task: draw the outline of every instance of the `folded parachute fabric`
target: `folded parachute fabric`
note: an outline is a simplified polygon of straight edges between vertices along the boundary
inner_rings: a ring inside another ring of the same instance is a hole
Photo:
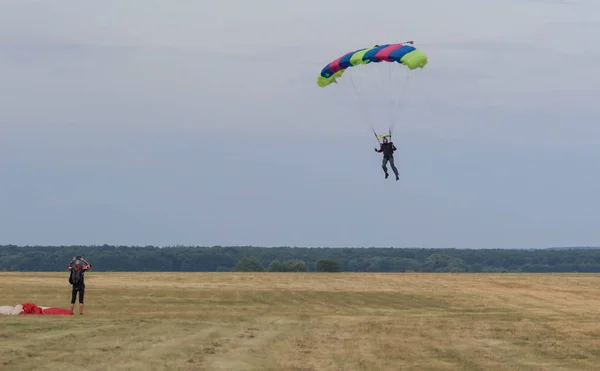
[[[46,315],[74,315],[73,311],[63,308],[50,307],[46,309],[43,309],[43,314]]]
[[[53,307],[42,306],[38,306],[32,303],[26,303],[21,305],[11,306],[0,306],[0,314],[9,315],[73,315],[73,312],[69,309]]]
[[[21,305],[17,305],[15,306],[0,306],[0,315],[17,315],[23,312],[23,306]]]
[[[6,315],[10,315],[13,311],[15,307],[13,306],[0,306],[0,314]]]
[[[23,305],[23,312],[19,313],[22,314],[43,314],[43,309],[34,304],[30,303],[26,303],[24,304]]]

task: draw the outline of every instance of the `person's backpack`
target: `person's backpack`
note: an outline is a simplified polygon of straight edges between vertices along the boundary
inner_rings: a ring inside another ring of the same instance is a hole
[[[78,286],[82,284],[83,278],[83,272],[84,270],[82,266],[78,265],[71,269],[69,280],[70,284]]]

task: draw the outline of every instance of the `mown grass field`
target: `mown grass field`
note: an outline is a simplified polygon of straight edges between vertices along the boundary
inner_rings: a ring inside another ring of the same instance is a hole
[[[0,370],[67,370],[77,365],[86,370],[466,370],[600,370],[600,275],[554,274],[399,274],[233,273],[98,273],[91,271],[86,276],[86,304],[84,316],[0,316]],[[0,273],[0,305],[13,305],[31,302],[38,305],[68,307],[70,296],[67,272],[59,273]]]

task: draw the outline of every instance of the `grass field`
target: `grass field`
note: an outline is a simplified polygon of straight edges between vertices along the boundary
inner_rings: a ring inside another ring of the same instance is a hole
[[[86,276],[86,303],[85,316],[0,316],[0,370],[66,370],[78,364],[86,370],[441,370],[600,370],[600,276],[568,274],[425,274],[167,273],[97,273],[90,271]],[[0,273],[0,305],[13,305],[31,302],[41,306],[56,306],[68,308],[70,297],[68,274],[64,273]]]

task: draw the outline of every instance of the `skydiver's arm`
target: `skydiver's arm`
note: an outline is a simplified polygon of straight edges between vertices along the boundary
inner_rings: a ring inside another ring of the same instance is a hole
[[[395,147],[396,146],[392,144],[393,150],[394,151],[396,151],[398,149]]]

